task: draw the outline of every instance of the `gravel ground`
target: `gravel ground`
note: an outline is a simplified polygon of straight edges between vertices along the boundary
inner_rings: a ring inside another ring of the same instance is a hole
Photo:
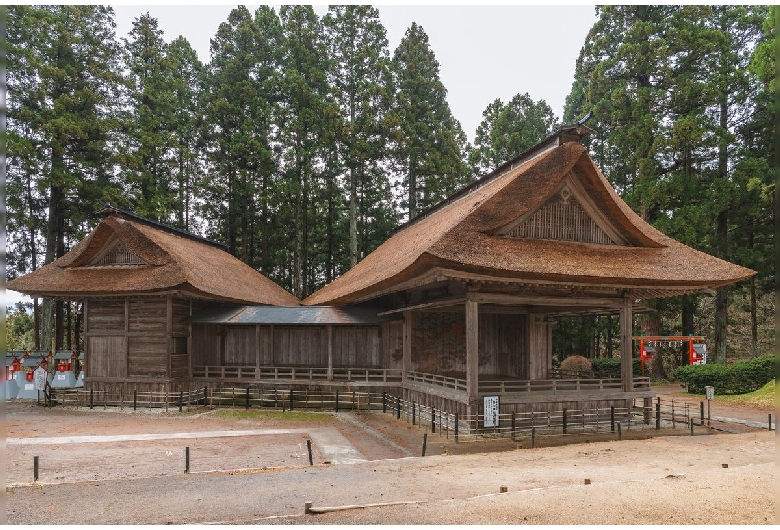
[[[632,440],[655,432],[630,431],[621,442],[608,432],[548,441],[549,445],[588,439],[592,442],[529,449],[527,444],[498,441],[458,444],[443,435],[428,435],[428,457],[418,457],[423,431],[380,413],[339,418],[329,414],[317,421],[263,420],[261,428],[301,428],[336,427],[368,461],[341,465],[326,464],[315,448],[315,466],[309,466],[305,451],[306,434],[212,438],[50,446],[6,446],[6,515],[8,524],[602,524],[773,524],[776,520],[775,470],[776,432],[744,429],[738,434],[711,434],[699,429],[696,436],[682,436],[684,429],[676,429],[675,435]],[[199,432],[259,428],[256,422],[222,418],[208,411],[189,415],[53,409],[14,404],[6,407],[6,436],[10,439],[48,436]],[[31,485],[31,454],[41,454],[41,481]],[[192,473],[183,474],[182,444],[190,446],[193,454]],[[304,514],[305,502],[312,502],[314,514]],[[329,511],[328,507],[354,507]]]

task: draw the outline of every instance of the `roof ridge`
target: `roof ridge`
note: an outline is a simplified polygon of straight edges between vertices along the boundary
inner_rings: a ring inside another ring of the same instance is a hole
[[[595,131],[583,125],[590,117],[590,113],[576,124],[564,125],[557,131],[529,149],[497,167],[491,172],[481,177],[444,199],[421,212],[416,216],[395,228],[391,234],[397,233],[429,216],[449,204],[472,193],[487,184],[499,178],[508,172],[523,164],[543,154],[552,148],[571,141],[578,141],[583,137],[591,134]]]
[[[109,215],[113,212],[130,218],[133,220],[141,222],[155,228],[164,230],[176,235],[187,238],[225,250],[227,249],[227,245],[206,238],[182,229],[141,216],[133,212],[119,208],[103,201],[99,201],[103,208],[98,213],[105,217]]]

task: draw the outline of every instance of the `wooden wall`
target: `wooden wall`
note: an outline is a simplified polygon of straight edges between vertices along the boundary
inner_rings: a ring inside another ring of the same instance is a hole
[[[143,380],[156,380],[189,377],[189,326],[181,321],[191,313],[191,300],[167,295],[88,299],[85,305],[85,354],[86,378],[101,379],[125,378]]]
[[[465,350],[466,336],[465,313],[461,312],[421,312],[415,314],[412,338],[412,369],[415,371],[448,375],[465,374],[466,348]],[[528,343],[527,339],[528,327],[528,315],[480,313],[478,326],[479,374],[484,375],[497,375],[524,378],[527,371]]]

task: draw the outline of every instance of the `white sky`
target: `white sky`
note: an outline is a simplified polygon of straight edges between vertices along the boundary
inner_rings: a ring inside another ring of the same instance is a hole
[[[496,97],[506,102],[519,93],[528,93],[534,101],[545,100],[560,121],[565,101],[573,81],[575,63],[588,31],[595,22],[595,8],[591,5],[548,5],[544,6],[514,5],[470,6],[466,5],[379,5],[378,9],[387,33],[391,57],[412,21],[423,27],[440,66],[440,77],[447,90],[450,107],[471,142],[482,119],[482,112]],[[181,35],[187,39],[204,63],[210,60],[210,40],[236,4],[212,5],[114,5],[117,39],[127,37],[134,19],[147,11],[156,18],[167,42]],[[19,300],[29,301],[28,297],[4,290],[4,303],[11,305]],[[315,5],[315,10],[321,17],[327,10],[327,5]],[[252,13],[257,6],[247,6]]]

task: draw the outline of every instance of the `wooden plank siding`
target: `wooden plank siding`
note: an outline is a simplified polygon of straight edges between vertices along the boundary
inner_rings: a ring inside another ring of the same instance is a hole
[[[87,368],[86,377],[95,379],[108,378],[150,379],[154,380],[175,378],[184,379],[189,376],[189,325],[181,322],[190,312],[190,300],[167,295],[96,299],[91,299],[85,306],[86,319],[85,334],[85,364]]]
[[[332,331],[333,349],[333,367],[355,367],[378,368],[383,367],[382,362],[383,357],[381,347],[380,330],[378,326],[349,327],[335,326]]]
[[[273,345],[274,364],[280,366],[308,366],[327,367],[326,335],[325,326],[307,327],[300,327],[274,326]]]
[[[446,375],[466,373],[466,327],[465,314],[457,312],[421,312],[416,314],[412,340],[412,371]],[[520,314],[478,313],[478,374],[483,375],[497,375],[524,378],[527,372],[528,342],[524,339],[528,329],[528,316]]]

